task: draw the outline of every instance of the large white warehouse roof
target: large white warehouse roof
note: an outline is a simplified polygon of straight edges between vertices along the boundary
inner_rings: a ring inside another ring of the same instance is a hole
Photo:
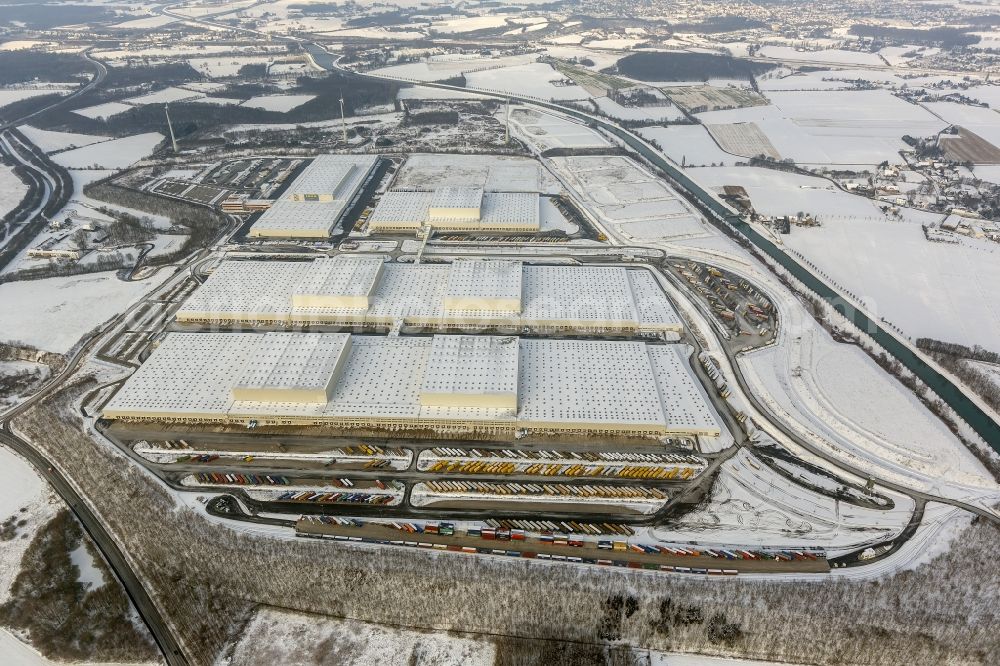
[[[266,423],[335,424],[346,426],[400,425],[416,427],[519,428],[540,431],[629,432],[639,434],[720,434],[718,421],[685,361],[691,350],[684,345],[653,345],[637,342],[549,340],[486,336],[388,337],[320,333],[171,333],[103,409],[106,418],[208,420],[236,423],[258,418]],[[260,392],[246,394],[247,386]]]
[[[612,266],[552,266],[523,264],[517,261],[457,260],[450,264],[412,264],[382,263],[379,257],[340,256],[308,262],[258,261],[225,261],[175,314],[180,322],[316,324],[333,324],[383,326],[398,323],[438,327],[502,326],[585,331],[682,331],[682,322],[649,269]]]
[[[326,239],[334,232],[346,211],[377,164],[377,157],[352,155],[321,155],[316,157],[290,185],[282,198],[273,202],[270,206],[250,228],[248,236],[267,238],[301,238]]]

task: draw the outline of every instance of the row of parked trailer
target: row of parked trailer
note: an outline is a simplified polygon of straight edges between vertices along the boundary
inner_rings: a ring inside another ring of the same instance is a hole
[[[804,549],[758,550],[711,548],[641,544],[618,540],[597,540],[597,548],[608,552],[608,559],[603,559],[536,553],[520,550],[500,550],[488,548],[404,541],[335,536],[337,539],[399,545],[413,545],[445,550],[505,555],[543,559],[563,560],[593,564],[613,564],[626,567],[707,574],[721,574],[734,575],[737,570],[663,565],[612,560],[614,553],[629,553],[677,556],[707,556],[723,560],[813,561],[827,558],[823,550]],[[489,541],[510,542],[526,542],[531,540],[526,530],[504,525],[497,521],[490,521],[492,525],[480,527],[470,526],[466,531],[466,536]],[[456,531],[453,523],[377,523],[373,525],[393,528],[410,535],[454,536]],[[572,535],[571,529],[566,529],[563,533],[542,531],[536,540],[541,544],[582,548],[590,542]],[[346,527],[364,528],[368,523],[360,519],[330,516],[303,516],[302,520]],[[558,523],[568,528],[566,523]]]
[[[520,519],[488,519],[484,522],[488,527],[506,529],[520,529],[539,533],[550,532],[563,532],[569,534],[586,534],[597,536],[608,534],[630,536],[634,534],[634,530],[626,525],[610,523],[582,523],[574,521],[525,520]]]
[[[562,461],[575,461],[595,463],[603,462],[704,465],[704,460],[698,456],[676,453],[651,453],[635,451],[583,451],[579,452],[551,450],[471,449],[444,447],[435,447],[429,451],[436,456],[446,458],[474,458],[483,459],[498,458],[548,461],[565,464]],[[680,446],[686,443],[690,449],[690,443],[680,439],[670,439],[665,443]]]
[[[331,452],[333,456],[371,457],[408,458],[410,454],[408,450],[398,447],[392,447],[386,448],[369,444],[361,443],[361,444],[342,447],[334,450]]]
[[[239,473],[200,473],[195,475],[196,480],[200,483],[225,484],[228,485],[290,485],[288,480],[285,476],[269,475],[263,475]]]
[[[374,494],[361,492],[355,493],[308,491],[289,491],[277,496],[276,501],[317,503],[328,504],[360,504],[383,505],[390,504],[397,498],[392,495],[384,494]]]
[[[696,474],[696,468],[691,466],[657,466],[570,464],[495,462],[489,462],[485,460],[438,460],[427,466],[425,471],[433,473],[554,476],[658,479],[667,480],[688,480]]]
[[[642,500],[646,499],[663,500],[668,498],[668,494],[656,488],[619,486],[548,484],[520,483],[501,483],[458,481],[431,481],[425,483],[429,489],[437,493],[470,493],[511,496],[516,495],[532,495],[616,499],[633,499]]]

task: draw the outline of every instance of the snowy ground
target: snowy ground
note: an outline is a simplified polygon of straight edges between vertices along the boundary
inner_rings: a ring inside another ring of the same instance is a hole
[[[251,98],[244,102],[242,106],[260,109],[267,111],[286,112],[290,111],[314,99],[315,95],[264,95]]]
[[[220,660],[220,666],[261,666],[273,664],[368,664],[382,666],[409,666],[415,664],[434,666],[491,666],[497,659],[497,647],[490,638],[441,631],[409,630],[352,620],[291,612],[265,607],[257,611],[234,648],[231,657]],[[648,655],[650,666],[772,666],[767,662],[641,650],[637,655],[638,663],[644,663]]]
[[[60,506],[60,502],[51,489],[26,461],[5,447],[0,447],[0,522],[13,515],[28,522],[23,528],[19,528],[17,537],[9,541],[0,541],[0,604],[8,599],[10,588],[19,571],[21,558],[37,529],[54,515]],[[0,645],[4,639],[0,634]],[[0,655],[4,653],[0,647]]]
[[[561,83],[566,77],[546,63],[532,63],[521,65],[466,73],[466,87],[474,89],[481,89],[496,92],[502,92],[541,99],[547,101],[581,100],[590,98],[590,94],[581,87],[575,84],[565,85]]]
[[[791,235],[782,237],[787,246],[799,252],[842,288],[854,293],[870,312],[891,322],[911,338],[928,337],[969,345],[979,344],[993,349],[1000,338],[1000,294],[995,287],[1000,281],[1000,245],[985,240],[961,237],[958,244],[929,242],[918,224],[866,220],[844,219],[815,228],[793,228]]]
[[[20,340],[46,351],[65,353],[85,334],[107,320],[126,310],[148,291],[161,283],[169,275],[162,271],[153,278],[138,282],[126,282],[118,279],[114,273],[103,273],[0,284],[0,302],[5,303],[4,336],[10,339]]]
[[[902,135],[929,136],[944,128],[947,124],[925,108],[904,101],[885,90],[829,90],[825,91],[767,91],[772,105],[702,113],[697,116],[705,125],[753,122],[763,131],[782,158],[789,158],[801,164],[876,165],[886,160],[892,163],[901,163],[899,152],[907,147],[902,140]]]
[[[785,322],[779,329],[780,344],[743,356],[740,365],[751,390],[768,409],[793,426],[800,435],[831,455],[861,468],[872,470],[872,474],[914,487],[966,497],[984,490],[995,492],[996,485],[976,459],[939,419],[929,412],[911,392],[882,370],[857,346],[837,343],[810,318],[796,302],[779,301],[779,320]]]
[[[644,138],[657,141],[663,153],[676,163],[688,166],[705,166],[714,164],[732,165],[739,161],[745,161],[745,158],[733,155],[722,150],[703,125],[675,125],[667,127],[647,127],[637,131]]]
[[[53,161],[72,169],[96,168],[101,169],[121,169],[127,167],[149,155],[164,138],[162,134],[155,132],[150,132],[94,144],[57,154],[53,157]]]
[[[4,165],[0,165],[0,217],[12,210],[20,203],[27,191],[27,186],[17,177],[12,167]]]
[[[606,97],[602,97],[594,100],[601,111],[611,117],[616,119],[629,121],[633,120],[644,121],[651,123],[677,120],[685,117],[683,113],[677,106],[660,106],[626,107]]]
[[[67,84],[58,88],[53,87],[9,88],[0,88],[0,108],[16,102],[34,97],[52,94],[59,94],[63,95],[68,94],[75,84]]]
[[[879,56],[875,53],[830,49],[811,51],[799,50],[789,46],[766,46],[757,53],[760,57],[783,60],[823,63],[848,64],[867,66],[880,66],[885,64]]]
[[[118,102],[108,102],[102,104],[73,110],[73,113],[87,117],[87,118],[105,120],[115,115],[122,113],[131,109],[131,106]]]
[[[1000,115],[994,109],[969,106],[951,102],[924,103],[924,107],[947,123],[961,126],[970,130],[995,146],[1000,146]],[[977,95],[982,96],[981,90]]]
[[[720,474],[713,488],[710,503],[682,517],[676,525],[651,529],[652,533],[663,541],[681,543],[692,539],[704,544],[755,546],[759,545],[837,548],[854,548],[883,541],[898,535],[908,522],[913,510],[913,502],[903,495],[891,493],[896,506],[889,510],[869,509],[834,500],[788,480],[765,465],[745,450],[741,450],[737,455],[722,465]]]
[[[33,143],[46,153],[81,147],[109,140],[108,136],[73,133],[38,129],[28,125],[20,126],[20,131]]]
[[[696,212],[673,190],[661,179],[654,176],[629,158],[618,156],[551,157],[550,162],[557,175],[561,177],[567,188],[574,192],[588,210],[604,225],[613,227],[610,232],[637,240],[690,238],[708,235],[712,233]]]
[[[500,191],[558,193],[558,185],[547,171],[535,159],[522,157],[487,155],[411,154],[398,172],[392,185],[396,188],[431,189],[448,186],[461,186],[482,187],[488,191]]]
[[[450,54],[436,56],[417,62],[393,66],[371,71],[372,74],[383,74],[394,77],[419,81],[438,81],[455,77],[465,73],[486,68],[505,67],[534,63],[537,59],[537,55],[529,54],[496,58],[485,58],[475,55],[466,55]]]
[[[606,148],[612,145],[596,132],[581,123],[568,120],[558,116],[523,107],[513,106],[510,111],[511,135],[523,140],[539,152],[555,148]],[[506,122],[506,111],[501,107],[496,114],[499,121]]]
[[[496,656],[496,647],[487,640],[454,636],[444,632],[438,633],[397,629],[355,621],[295,614],[263,607],[256,613],[233,652],[233,656],[221,663],[242,666],[300,663],[377,664],[381,666],[406,666],[417,663],[421,664],[491,666]]]
[[[872,200],[842,191],[827,179],[757,167],[707,167],[691,170],[690,175],[703,185],[720,191],[724,185],[737,185],[745,188],[755,209],[759,214],[770,216],[793,215],[802,212],[818,217],[822,221],[852,219],[870,221],[883,219],[884,215]]]

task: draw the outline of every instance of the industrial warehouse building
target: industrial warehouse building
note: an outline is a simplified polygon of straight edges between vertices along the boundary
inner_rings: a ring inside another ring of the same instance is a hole
[[[682,332],[683,324],[651,271],[643,267],[534,265],[508,260],[459,259],[449,264],[386,263],[381,255],[342,255],[310,261],[224,261],[175,313],[179,323],[249,326],[337,325],[378,327],[415,326],[436,330],[484,329],[559,331],[620,334]]]
[[[516,337],[438,335],[431,337],[354,336],[343,333],[170,333],[104,408],[103,417],[128,421],[199,422],[250,425],[321,425],[349,429],[425,430],[513,435],[517,430],[541,433],[612,434],[639,436],[686,435],[719,436],[720,426],[686,361],[692,349],[683,345],[654,345],[640,342],[522,339]]]
[[[377,156],[349,155],[321,155],[316,157],[290,185],[282,197],[271,204],[251,227],[248,236],[258,238],[303,239],[327,239],[334,231],[374,170],[378,162]]]
[[[541,199],[538,193],[522,192],[486,192],[480,187],[465,187],[451,186],[429,191],[390,191],[383,194],[368,220],[368,230],[372,232],[414,232],[426,226],[438,231],[479,231],[538,232],[540,228],[540,211]]]

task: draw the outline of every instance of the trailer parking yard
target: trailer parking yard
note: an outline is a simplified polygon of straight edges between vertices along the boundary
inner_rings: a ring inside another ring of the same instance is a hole
[[[766,552],[762,551],[743,551],[730,557],[720,549],[711,550],[677,546],[638,544],[636,540],[579,538],[575,539],[549,534],[530,538],[522,532],[475,529],[462,533],[457,530],[445,528],[450,535],[441,534],[441,526],[436,526],[437,534],[426,531],[416,533],[377,523],[304,516],[296,522],[296,534],[306,537],[315,537],[398,546],[407,546],[473,554],[477,553],[507,556],[568,561],[576,563],[639,568],[661,571],[722,575],[737,573],[824,573],[831,569],[822,552],[806,550]]]

